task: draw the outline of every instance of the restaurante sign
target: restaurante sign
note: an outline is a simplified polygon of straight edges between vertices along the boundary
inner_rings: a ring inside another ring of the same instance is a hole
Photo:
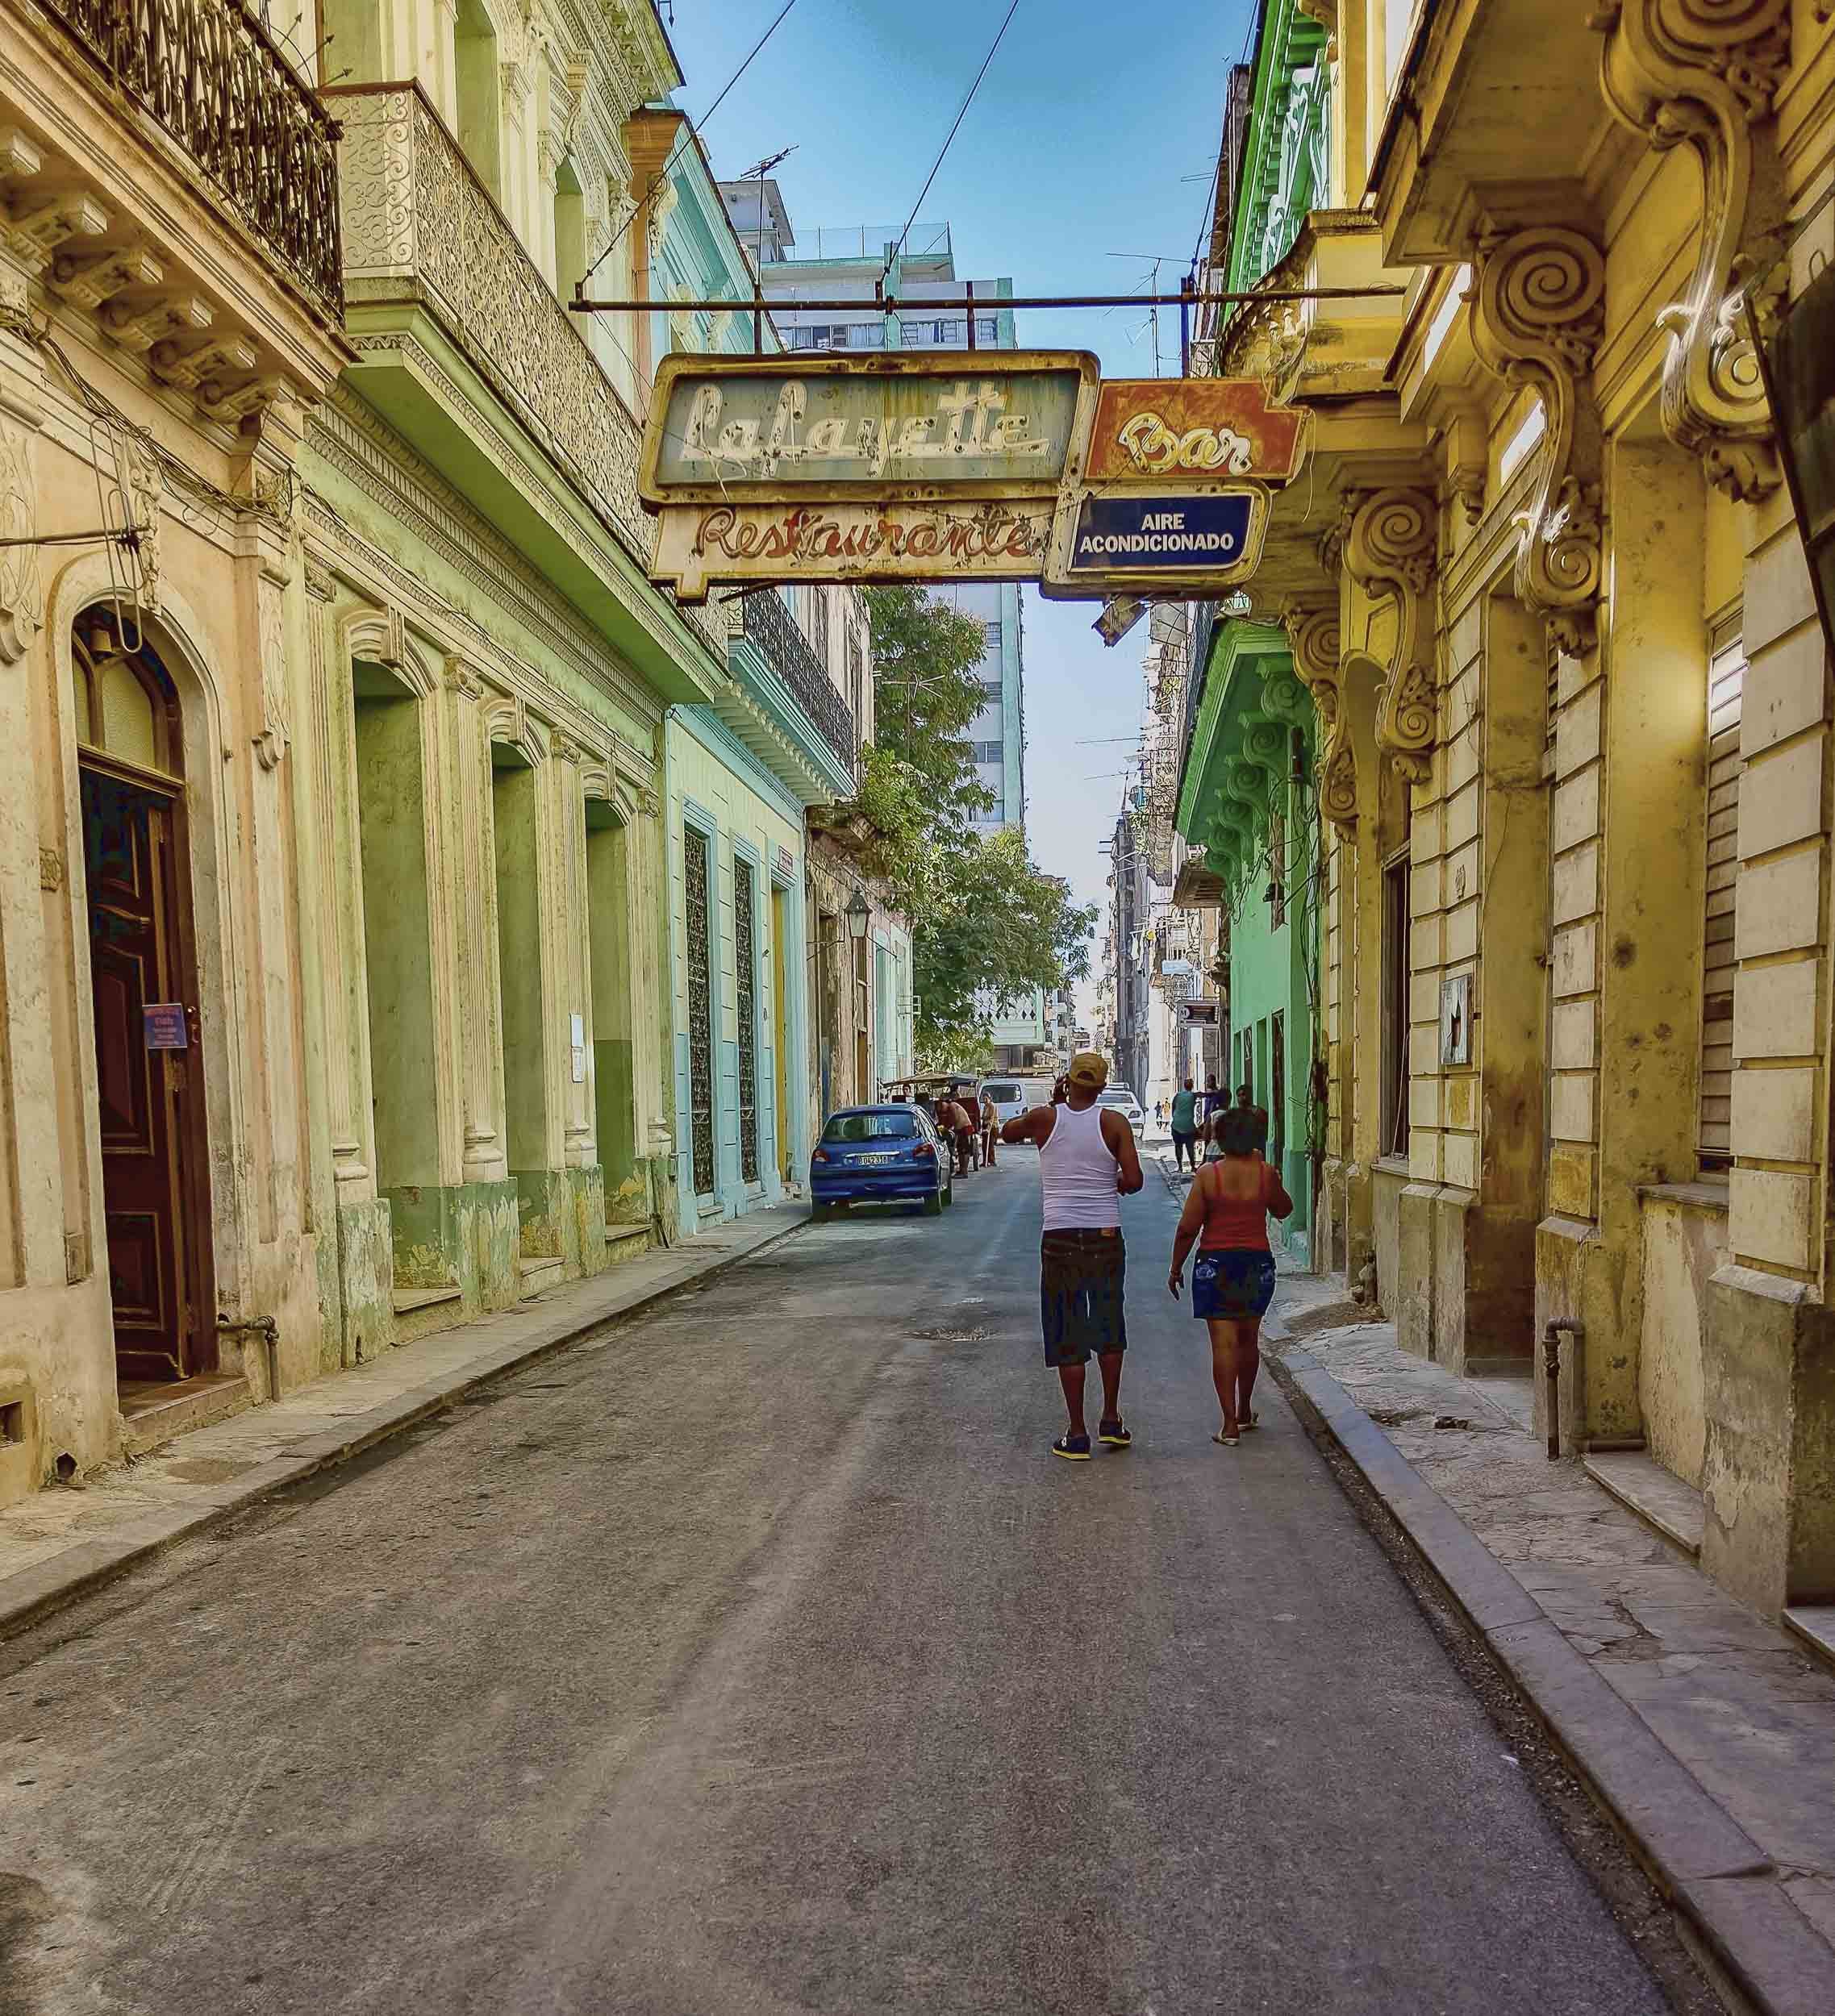
[[[1270,485],[1289,481],[1301,463],[1305,414],[1270,405],[1260,385],[1245,380],[1099,381],[1097,360],[1086,352],[914,352],[800,358],[669,355],[658,368],[644,440],[638,491],[660,523],[651,575],[686,602],[701,602],[713,583],[1037,581],[1048,597],[1215,594],[1255,569],[1263,543]]]

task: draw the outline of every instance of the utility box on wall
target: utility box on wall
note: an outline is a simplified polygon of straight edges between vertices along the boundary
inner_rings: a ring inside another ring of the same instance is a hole
[[[1445,976],[1442,980],[1441,1007],[1441,1060],[1445,1065],[1468,1066],[1471,1064],[1471,973],[1468,972]]]

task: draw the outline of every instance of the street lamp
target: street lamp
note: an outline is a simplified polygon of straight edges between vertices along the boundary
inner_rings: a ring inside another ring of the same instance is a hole
[[[857,887],[846,909],[845,914],[850,936],[856,942],[862,941],[865,938],[870,918],[870,908],[861,889]]]

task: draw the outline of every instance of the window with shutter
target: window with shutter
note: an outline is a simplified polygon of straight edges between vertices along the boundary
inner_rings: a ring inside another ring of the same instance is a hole
[[[1712,637],[1707,681],[1704,915],[1698,1147],[1699,1165],[1703,1173],[1723,1172],[1731,1165],[1730,1118],[1734,970],[1734,910],[1737,872],[1741,715],[1745,661],[1737,614],[1716,626]]]

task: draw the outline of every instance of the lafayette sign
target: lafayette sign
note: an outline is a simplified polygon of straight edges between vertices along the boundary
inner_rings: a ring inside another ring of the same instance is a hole
[[[1288,481],[1300,465],[1305,414],[1271,406],[1253,381],[1099,381],[1097,360],[1080,352],[910,352],[799,358],[669,356],[658,367],[644,442],[639,494],[661,522],[652,575],[686,602],[703,601],[711,584],[1037,580],[1048,597],[1216,595],[1258,564],[1268,514],[1268,484]]]
[[[644,446],[640,494],[653,507],[689,502],[785,502],[794,495],[902,502],[966,497],[1054,498],[1087,427],[1097,381],[1096,360],[1083,352],[1010,352],[963,356],[920,352],[868,356],[834,356],[790,367],[779,357],[744,360],[671,355],[659,367]]]

